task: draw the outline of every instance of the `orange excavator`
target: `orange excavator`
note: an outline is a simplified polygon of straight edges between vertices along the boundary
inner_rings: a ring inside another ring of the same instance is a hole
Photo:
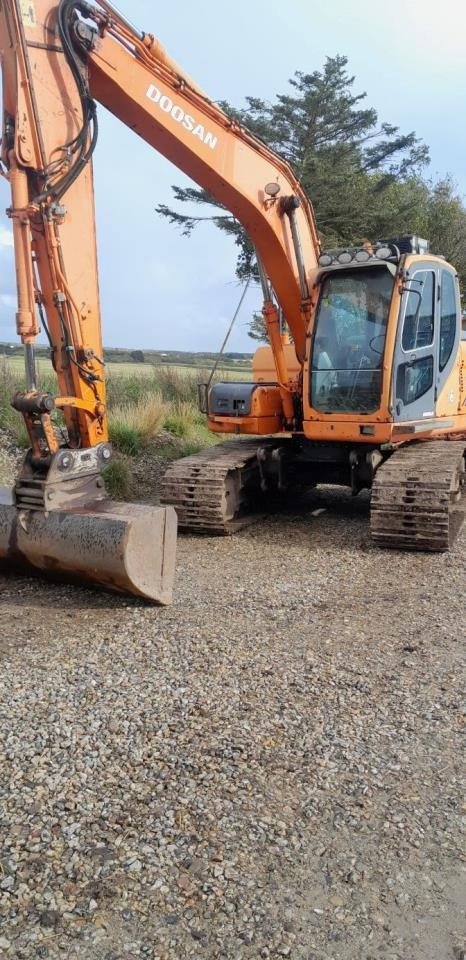
[[[26,387],[12,402],[25,419],[31,446],[13,491],[3,492],[0,508],[0,559],[12,565],[90,580],[161,602],[169,602],[173,578],[176,513],[182,529],[228,534],[261,508],[270,491],[328,483],[371,489],[371,533],[377,544],[435,551],[448,548],[462,519],[461,499],[466,441],[466,343],[461,342],[460,298],[456,271],[416,236],[391,239],[322,253],[311,205],[289,166],[254,136],[221,111],[168,55],[154,35],[139,31],[108,3],[79,0],[3,0],[0,7],[0,42],[3,70],[3,173],[9,181],[18,292],[17,331],[25,347]],[[255,352],[252,383],[218,383],[201,391],[201,402],[213,432],[239,436],[170,466],[162,484],[162,508],[115,504],[106,498],[102,470],[112,457],[108,439],[95,235],[92,158],[98,140],[97,101],[191,177],[238,218],[255,246],[264,302],[263,312],[269,344]],[[37,383],[33,346],[42,326],[48,336],[59,396],[41,393]],[[52,415],[62,410],[66,427],[59,436]]]

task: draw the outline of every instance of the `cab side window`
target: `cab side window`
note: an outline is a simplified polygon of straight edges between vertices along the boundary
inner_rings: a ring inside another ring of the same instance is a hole
[[[411,287],[408,297],[402,336],[402,347],[405,352],[430,346],[433,342],[435,305],[434,297],[435,291],[435,279],[433,271],[417,271],[413,280],[407,282]]]
[[[451,355],[454,345],[456,337],[457,319],[457,311],[455,281],[453,275],[447,271],[443,271],[441,280],[440,323],[439,371],[443,371]]]
[[[427,356],[414,361],[405,363],[400,365],[397,372],[396,389],[396,393],[397,399],[402,401],[404,405],[409,405],[417,400],[430,390],[433,384],[434,376],[434,360],[432,356]]]

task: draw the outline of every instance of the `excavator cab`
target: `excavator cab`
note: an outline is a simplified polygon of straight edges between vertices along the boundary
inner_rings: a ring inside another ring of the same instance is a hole
[[[459,383],[457,373],[461,333],[461,314],[458,282],[454,269],[442,258],[430,254],[428,242],[416,237],[403,237],[371,246],[333,251],[321,255],[317,280],[318,293],[304,376],[304,434],[311,439],[330,441],[333,437],[359,443],[391,443],[415,430],[418,435],[457,424],[444,420],[446,413],[456,418],[461,410]]]

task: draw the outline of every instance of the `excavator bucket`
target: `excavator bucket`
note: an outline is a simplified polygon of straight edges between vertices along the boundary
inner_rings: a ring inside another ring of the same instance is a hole
[[[119,503],[107,500],[84,507],[46,512],[18,509],[15,503],[13,489],[0,487],[0,567],[29,574],[40,572],[61,580],[97,584],[109,589],[134,595],[164,606],[171,602],[174,577],[177,527],[176,515],[173,508]]]

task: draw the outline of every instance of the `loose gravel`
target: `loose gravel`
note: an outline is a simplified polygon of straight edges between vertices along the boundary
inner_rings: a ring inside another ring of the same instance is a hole
[[[432,556],[382,552],[372,548],[368,534],[368,501],[331,490],[319,493],[306,510],[267,519],[230,539],[180,537],[176,597],[172,608],[161,609],[101,592],[25,579],[0,578],[1,622],[0,959],[63,958],[70,960],[198,960],[289,957],[298,960],[456,960],[464,959],[464,890],[460,872],[461,756],[461,648],[464,637],[465,530],[451,553]]]
[[[15,475],[16,468],[19,464],[21,459],[21,453],[15,445],[4,436],[0,427],[0,485],[11,485],[12,479]]]

